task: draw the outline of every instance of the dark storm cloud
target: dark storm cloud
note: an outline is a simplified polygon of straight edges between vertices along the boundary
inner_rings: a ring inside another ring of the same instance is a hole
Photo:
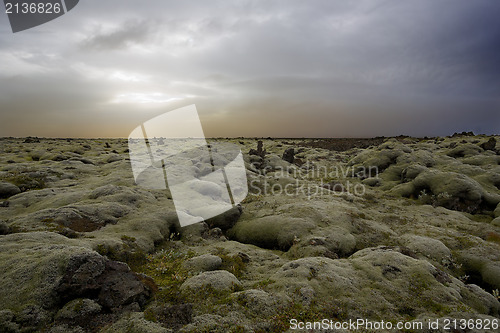
[[[499,2],[494,0],[462,1],[237,1],[151,1],[83,1],[68,14],[36,29],[13,35],[4,17],[0,17],[0,110],[10,121],[0,123],[0,135],[37,135],[42,124],[64,122],[67,128],[84,121],[92,136],[126,135],[135,125],[153,115],[190,103],[196,103],[208,135],[323,136],[424,135],[445,135],[464,130],[500,134],[500,37]],[[85,136],[85,129],[79,127],[78,136]],[[106,129],[105,123],[113,124],[113,130]],[[119,114],[120,122],[112,121]]]

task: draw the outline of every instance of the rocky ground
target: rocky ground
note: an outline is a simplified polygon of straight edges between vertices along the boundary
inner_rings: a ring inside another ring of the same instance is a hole
[[[0,144],[0,332],[279,332],[290,331],[290,320],[315,321],[325,318],[337,321],[361,318],[374,320],[415,322],[446,318],[499,320],[500,316],[500,142],[500,138],[461,133],[447,138],[377,138],[368,140],[292,139],[230,139],[244,151],[250,193],[238,208],[204,222],[180,228],[170,193],[164,190],[148,190],[134,184],[126,140],[28,139],[2,138]],[[462,332],[494,332],[476,328]]]

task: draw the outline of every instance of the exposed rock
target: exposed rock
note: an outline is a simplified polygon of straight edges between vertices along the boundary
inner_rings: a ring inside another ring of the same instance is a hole
[[[460,133],[456,132],[451,136],[452,138],[459,137],[467,136],[471,137],[469,136],[474,136],[475,134],[471,131],[468,132],[464,131]]]
[[[240,217],[242,213],[242,206],[238,204],[223,213],[209,219],[206,222],[211,229],[217,227],[223,229],[221,230],[226,230],[234,226]]]
[[[66,272],[56,290],[60,299],[67,300],[83,297],[94,298],[106,309],[118,309],[124,306],[136,302],[142,307],[153,292],[142,283],[139,277],[132,272],[126,264],[108,260],[97,254],[75,255],[70,259]]]
[[[264,158],[265,154],[266,154],[266,150],[263,149],[263,142],[259,140],[257,143],[257,149],[252,149],[249,151],[249,155],[254,155],[258,156],[262,158]]]
[[[0,291],[0,309],[22,309],[16,315],[16,322],[24,327],[36,327],[47,324],[55,314],[59,306],[78,298],[92,299],[83,301],[77,312],[83,316],[96,312],[101,306],[108,311],[120,311],[134,302],[142,306],[151,295],[151,289],[142,283],[140,278],[130,270],[126,264],[111,261],[90,250],[78,245],[78,242],[53,233],[18,233],[0,237],[0,268],[2,272],[2,283],[3,287]],[[75,301],[61,310],[57,318],[71,322],[71,306],[81,304]]]
[[[480,147],[484,149],[484,150],[488,150],[495,151],[496,143],[497,143],[495,138],[493,137],[492,137],[486,142],[484,142],[480,144]]]
[[[250,149],[249,154],[251,156],[255,156],[259,158],[251,161],[254,166],[258,169],[259,169],[263,166],[262,162],[265,157],[266,153],[267,153],[265,149],[263,149],[263,143],[260,139],[257,143],[257,149]]]
[[[282,159],[288,162],[289,163],[293,164],[294,162],[295,151],[294,148],[289,148],[285,150],[283,154]]]
[[[30,137],[26,138],[23,142],[24,143],[40,143],[40,139],[36,137]]]

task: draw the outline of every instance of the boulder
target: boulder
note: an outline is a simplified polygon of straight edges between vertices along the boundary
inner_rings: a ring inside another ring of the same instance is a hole
[[[21,193],[21,191],[19,187],[13,184],[6,182],[0,182],[0,198],[8,198],[19,193]]]
[[[87,297],[95,298],[98,303],[105,309],[111,310],[119,308],[132,303],[137,303],[142,307],[153,292],[146,286],[145,286],[137,275],[133,273],[127,265],[123,263],[109,260],[95,253],[86,253],[71,257],[65,273],[56,289],[56,292],[60,299],[69,300],[74,298]]]
[[[308,236],[303,238],[297,243],[290,248],[288,254],[295,258],[322,256],[334,259],[347,256],[353,253],[356,245],[356,240],[354,236],[346,230],[340,227],[332,227],[327,229],[323,229],[320,236]]]
[[[71,301],[64,305],[62,309],[58,311],[55,317],[56,321],[69,321],[67,322],[83,321],[91,319],[90,317],[102,311],[102,307],[98,303],[93,300],[84,298],[82,299],[75,299]]]
[[[87,248],[81,246],[79,242],[54,233],[44,232],[32,232],[11,234],[0,237],[0,269],[2,273],[1,281],[3,286],[0,290],[0,310],[9,309],[17,311],[24,308],[30,314],[47,312],[49,317],[57,311],[59,306],[75,299],[84,298],[90,299],[107,311],[114,311],[134,303],[143,306],[152,293],[151,288],[143,284],[141,279],[129,269],[126,264],[112,261]],[[41,320],[41,315],[27,316],[25,321],[35,322]],[[36,310],[27,310],[26,305],[34,306]],[[85,305],[93,306],[85,300]]]
[[[233,299],[244,307],[251,315],[267,318],[277,314],[281,311],[281,309],[288,306],[291,300],[290,298],[280,294],[272,294],[262,290],[254,289],[250,289],[244,291],[233,293],[230,298]]]
[[[304,299],[304,291],[312,288],[313,302],[323,302],[337,306],[350,316],[364,316],[387,315],[387,310],[404,316],[410,314],[415,317],[428,311],[430,306],[439,306],[444,304],[451,309],[461,309],[465,305],[473,307],[484,297],[488,297],[487,293],[476,294],[470,293],[465,297],[463,296],[468,289],[466,285],[422,259],[417,259],[406,255],[407,249],[396,247],[381,246],[376,248],[366,248],[355,253],[347,259],[333,259],[316,257],[302,258],[285,264],[270,278],[274,281],[265,290],[276,291],[287,291],[287,294],[298,302]],[[489,295],[488,306],[476,307],[476,311],[494,316],[498,315],[500,304],[491,301],[493,296]]]
[[[414,194],[417,198],[423,191],[428,191],[435,196],[433,204],[450,209],[472,213],[476,211],[481,203],[484,196],[484,191],[480,184],[476,181],[463,174],[452,172],[445,172],[434,170],[430,170],[421,173],[413,180]]]
[[[113,154],[107,158],[106,157],[106,161],[107,163],[111,163],[119,161],[123,160],[121,159],[123,158],[119,155],[117,154]]]
[[[289,163],[294,163],[294,160],[295,152],[294,148],[289,148],[285,150],[282,157],[283,160]]]
[[[316,227],[314,224],[306,219],[290,217],[286,216],[276,215],[238,221],[234,227],[227,232],[229,237],[243,243],[250,243],[265,248],[287,250],[291,247],[296,240],[309,234],[309,231]]]
[[[225,230],[229,229],[234,226],[240,217],[242,213],[242,206],[238,204],[223,213],[206,220],[207,225],[208,224],[209,228],[213,228],[217,227]]]
[[[194,272],[214,271],[220,268],[222,264],[222,260],[219,256],[208,254],[203,255],[191,258],[183,263],[183,267],[188,270]]]
[[[5,235],[9,233],[10,231],[10,229],[8,225],[5,221],[0,221],[0,235]]]
[[[241,288],[241,284],[239,280],[231,273],[227,271],[223,270],[214,271],[204,272],[196,276],[192,277],[188,279],[182,284],[180,288],[183,293],[189,298],[191,292],[201,291],[207,287],[216,292],[231,292]]]
[[[428,170],[425,166],[417,164],[413,164],[415,165],[411,165],[404,169],[401,175],[401,179],[403,182],[407,182],[412,180],[416,178],[418,175],[427,170]]]
[[[492,137],[486,142],[484,142],[480,144],[480,147],[485,150],[488,150],[495,151],[496,143],[497,143],[495,138],[493,137]]]
[[[362,182],[363,184],[371,187],[375,187],[380,186],[382,182],[380,178],[376,177],[371,177],[364,179]]]
[[[483,150],[482,148],[476,145],[470,143],[467,143],[463,144],[459,144],[448,152],[447,155],[454,158],[458,158],[474,156],[480,154]]]
[[[432,238],[415,235],[406,234],[408,235],[403,235],[402,239],[403,243],[407,248],[416,253],[419,253],[438,262],[442,262],[445,258],[451,258],[451,252],[441,241]]]
[[[61,207],[56,209],[50,208],[37,211],[31,214],[28,214],[17,219],[12,223],[14,225],[35,230],[42,230],[49,225],[66,227],[78,232],[88,232],[100,229],[108,224],[116,224],[120,218],[128,214],[131,209],[124,205],[116,203],[96,203],[94,204],[69,206]]]

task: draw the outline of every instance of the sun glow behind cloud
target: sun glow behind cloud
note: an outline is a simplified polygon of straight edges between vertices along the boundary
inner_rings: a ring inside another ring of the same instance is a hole
[[[500,132],[498,93],[500,86],[499,43],[500,22],[497,17],[500,3],[489,1],[460,2],[444,0],[438,3],[429,0],[402,2],[398,0],[345,2],[321,0],[312,3],[292,0],[267,2],[188,1],[151,1],[145,6],[131,0],[109,0],[105,2],[81,2],[78,9],[49,24],[18,34],[12,34],[5,17],[0,17],[0,136],[37,135],[69,135],[126,136],[130,128],[154,114],[195,103],[210,136],[303,136],[448,135],[455,131]]]
[[[170,96],[160,92],[151,92],[149,93],[122,93],[115,96],[111,103],[114,104],[151,104],[170,103],[170,102],[182,100],[182,97],[176,97]]]

